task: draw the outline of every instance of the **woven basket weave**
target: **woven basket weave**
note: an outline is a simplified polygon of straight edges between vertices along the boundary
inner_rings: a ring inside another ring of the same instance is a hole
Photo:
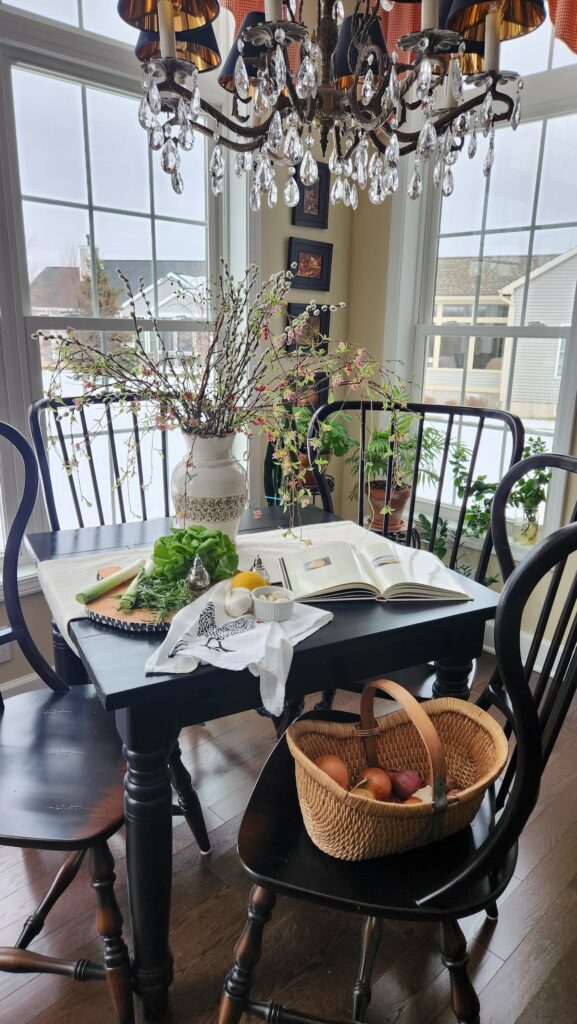
[[[323,851],[337,858],[352,861],[374,858],[421,846],[459,831],[473,820],[481,804],[486,788],[498,777],[508,758],[508,742],[498,723],[479,707],[455,698],[442,698],[419,704],[404,688],[389,680],[380,680],[366,685],[361,696],[361,722],[348,724],[317,720],[305,720],[294,723],[287,732],[288,745],[295,760],[297,791],[306,829],[312,841]],[[352,784],[366,765],[394,770],[405,769],[415,770],[433,787],[434,803],[409,805],[367,800],[346,791],[313,763],[319,756],[330,753],[342,758],[347,765]],[[376,690],[383,690],[401,705],[401,709],[375,720],[373,706]],[[445,795],[447,774],[462,792],[449,798]]]

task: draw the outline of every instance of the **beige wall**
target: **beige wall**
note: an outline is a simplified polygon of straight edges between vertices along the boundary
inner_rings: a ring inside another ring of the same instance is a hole
[[[51,626],[49,613],[42,594],[34,594],[23,598],[22,604],[27,621],[34,639],[44,655],[48,660],[52,662]],[[32,670],[20,652],[17,644],[11,643],[10,648],[12,656],[11,660],[5,663],[0,663],[0,686],[10,681],[30,674]],[[7,624],[4,606],[0,602],[0,627]]]

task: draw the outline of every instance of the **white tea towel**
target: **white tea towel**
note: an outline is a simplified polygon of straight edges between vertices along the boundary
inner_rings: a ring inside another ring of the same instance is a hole
[[[295,603],[291,618],[284,622],[262,622],[249,613],[235,619],[230,617],[225,610],[224,602],[228,581],[223,581],[178,612],[164,641],[146,663],[146,675],[193,673],[199,663],[207,663],[226,670],[240,671],[248,668],[253,675],[260,677],[261,698],[266,709],[273,715],[280,715],[284,706],[286,682],[292,661],[293,646],[332,620],[332,613],[312,606]]]

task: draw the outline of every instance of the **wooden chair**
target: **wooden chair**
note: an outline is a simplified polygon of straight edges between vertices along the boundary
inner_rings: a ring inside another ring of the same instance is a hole
[[[472,825],[446,840],[392,857],[354,863],[340,862],[321,853],[306,836],[298,803],[292,760],[285,739],[278,743],[256,784],[240,829],[238,854],[254,885],[250,898],[247,924],[236,947],[234,964],[226,977],[217,1024],[237,1024],[245,1012],[271,1024],[335,1024],[322,1018],[251,998],[252,977],[260,956],[264,927],[271,915],[278,894],[352,912],[363,917],[360,965],[352,997],[354,1022],[364,1024],[371,993],[371,973],[379,940],[381,919],[438,922],[442,961],[449,970],[453,1011],[460,1024],[479,1024],[480,1005],[467,972],[467,948],[458,920],[482,910],[492,913],[497,898],[506,888],[515,870],[518,838],[536,803],[541,778],[577,687],[577,585],[569,556],[577,554],[577,523],[571,523],[539,543],[510,575],[500,598],[495,627],[500,685],[484,694],[484,706],[494,705],[504,714],[511,737],[511,758],[500,782],[490,789]],[[520,642],[523,614],[538,592],[540,605],[548,608],[549,640],[536,687],[528,680],[540,660],[522,656]],[[337,721],[352,721],[354,716],[334,711],[315,716]]]
[[[16,641],[48,689],[13,696],[4,703],[0,697],[0,844],[26,849],[61,850],[68,855],[45,898],[27,919],[14,947],[0,947],[0,971],[42,973],[66,975],[78,981],[107,980],[119,1024],[130,1024],[134,1021],[129,956],[122,934],[122,918],[114,892],[114,862],[106,840],[122,827],[124,818],[123,776],[125,768],[120,742],[112,718],[106,714],[91,687],[81,685],[71,689],[62,682],[44,660],[26,628],[18,593],[17,572],[19,548],[38,493],[38,473],[34,453],[26,440],[13,427],[0,422],[0,437],[11,443],[23,459],[25,474],[23,495],[6,544],[3,566],[3,589],[9,625],[0,630],[0,645]],[[87,854],[97,906],[96,926],[103,944],[103,964],[84,959],[68,961],[30,951],[27,946],[41,932],[48,913],[76,876]]]
[[[30,430],[38,461],[45,503],[52,530],[60,530],[60,520],[45,441],[46,419],[51,420],[64,468],[70,468],[74,453],[72,439],[66,437],[60,416],[63,409],[75,409],[75,427],[89,456],[87,462],[91,489],[88,496],[96,512],[99,525],[105,525],[107,520],[101,485],[92,457],[93,442],[86,413],[92,409],[102,410],[99,422],[115,477],[118,483],[111,495],[118,519],[123,523],[127,521],[128,501],[115,430],[115,400],[107,401],[89,396],[82,399],[84,404],[76,410],[74,398],[64,398],[56,402],[44,398],[32,403],[29,412]],[[190,776],[182,761],[180,748],[177,742],[171,752],[169,762],[173,786],[178,801],[173,807],[174,814],[185,818],[202,853],[209,854],[211,847],[201,805]],[[68,684],[72,686],[89,681],[83,664],[61,635],[57,626],[53,622],[53,640],[58,674]],[[124,415],[128,418],[127,432],[134,446],[141,518],[146,521],[148,512],[143,464],[140,448],[140,435],[137,414],[133,411]],[[160,450],[154,466],[162,489],[162,511],[165,518],[170,515],[168,452],[167,432],[160,432]],[[67,475],[68,485],[78,526],[82,529],[85,524],[82,509],[82,495],[71,471]]]
[[[383,516],[381,533],[407,546],[415,543],[415,529],[421,533],[420,546],[435,552],[443,527],[442,507],[455,499],[454,525],[445,537],[448,566],[453,570],[458,562],[465,523],[465,517],[471,498],[484,444],[489,437],[500,447],[503,471],[520,460],[523,451],[524,429],[520,419],[509,412],[473,407],[411,403],[387,414],[382,412],[383,403],[362,401],[332,402],[318,409],[311,421],[309,432],[309,457],[324,510],[334,512],[332,496],[316,463],[314,447],[311,443],[318,433],[319,425],[332,413],[341,410],[359,414],[359,456],[357,522],[364,526],[366,517],[365,470],[365,452],[369,437],[368,432],[372,416],[388,415],[389,425],[394,428],[394,417],[401,415],[407,410],[416,416],[415,443],[411,488],[403,530],[391,534],[389,513]],[[424,537],[417,515],[417,492],[422,473],[424,439],[429,428],[433,428],[441,437],[437,481],[429,483],[427,495],[430,507],[428,536]],[[444,695],[438,688],[437,678],[446,670],[442,662],[435,666],[428,664],[393,673],[391,677],[402,684],[418,699]],[[455,443],[459,441],[466,445],[471,454],[462,494],[452,494],[450,459]],[[490,528],[483,539],[478,562],[472,578],[479,582],[484,582],[494,544]],[[386,478],[385,505],[389,505],[393,487],[393,464],[395,456],[395,441],[393,428],[391,446],[392,456],[389,460]],[[331,707],[335,691],[325,691],[317,707],[321,709]],[[352,680],[347,689],[358,690],[360,685]],[[469,686],[474,676],[474,665],[469,674]],[[466,688],[459,696],[467,698]]]

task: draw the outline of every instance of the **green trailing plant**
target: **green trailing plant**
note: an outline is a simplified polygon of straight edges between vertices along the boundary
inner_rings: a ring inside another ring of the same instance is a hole
[[[552,473],[551,469],[537,468],[516,483],[511,492],[508,504],[514,507],[529,510],[536,510],[546,501],[548,488],[551,480]],[[534,455],[541,454],[546,451],[546,443],[541,436],[529,437],[522,453],[522,459],[526,459]]]
[[[373,430],[365,444],[364,455],[365,480],[370,483],[386,479],[389,463],[392,458],[392,490],[400,490],[412,484],[414,473],[414,465],[417,452],[417,437],[413,430],[418,416],[409,410],[402,410],[395,415],[395,431],[391,439],[391,429]],[[444,446],[444,434],[432,427],[424,427],[419,460],[418,483],[434,483],[439,479],[436,471],[437,461]],[[358,476],[360,465],[360,444],[355,440],[355,450],[346,462],[352,466],[354,474]],[[358,493],[358,487],[356,483],[351,496],[356,497]]]
[[[345,456],[356,443],[349,433],[348,425],[351,420],[351,416],[343,412],[334,412],[318,425],[318,443],[316,451],[316,462],[320,469],[326,465],[330,456],[334,455],[338,457]],[[299,444],[302,451],[306,452],[308,431],[314,410],[308,406],[300,406],[293,409],[293,416]]]

